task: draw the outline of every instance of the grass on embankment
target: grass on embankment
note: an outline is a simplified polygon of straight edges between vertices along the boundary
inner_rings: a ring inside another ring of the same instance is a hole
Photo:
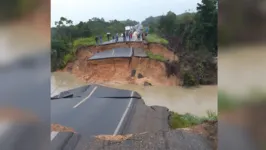
[[[205,121],[212,121],[217,120],[217,115],[216,113],[211,111],[207,111],[207,116],[205,117],[198,117],[188,113],[183,115],[174,112],[170,112],[170,118],[169,122],[170,128],[174,129],[179,128],[183,128],[190,127],[196,125],[198,125],[204,122]]]
[[[164,58],[164,56],[157,54],[153,54],[152,52],[148,51],[146,53],[148,57],[148,58],[160,61],[164,62],[165,60],[166,62],[166,58]]]
[[[169,44],[168,43],[168,41],[167,40],[162,38],[155,34],[148,34],[145,38],[145,40],[149,43],[157,43],[165,45]]]
[[[94,37],[82,38],[76,39],[73,43],[73,48],[76,49],[81,46],[92,46],[96,45],[95,37],[93,36]],[[108,41],[106,36],[103,36],[102,42]]]
[[[63,62],[64,64],[62,68],[66,66],[65,65],[69,62],[74,60],[75,58],[75,53],[78,47],[83,46],[92,46],[96,45],[95,37],[90,37],[86,38],[81,38],[74,40],[72,48],[72,51],[69,53],[65,55],[64,54]],[[107,41],[107,37],[104,36],[103,38],[103,42]]]

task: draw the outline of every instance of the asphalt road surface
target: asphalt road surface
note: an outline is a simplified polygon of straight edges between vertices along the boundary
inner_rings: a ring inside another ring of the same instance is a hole
[[[147,55],[145,51],[143,49],[139,48],[135,48],[133,49],[134,51],[134,56],[141,57],[147,57]]]
[[[120,120],[124,121],[122,117],[129,106],[131,106],[134,100],[133,96],[135,92],[125,91],[120,91],[110,90],[107,88],[96,85],[92,85],[83,92],[76,97],[70,98],[56,99],[52,100],[51,105],[51,119],[52,123],[57,123],[66,126],[74,128],[75,131],[85,136],[88,136],[102,134],[117,134],[120,130],[121,126],[120,124]],[[104,98],[106,94],[111,98]],[[126,98],[119,98],[118,99],[119,95]],[[112,99],[111,97],[117,97]]]
[[[110,58],[125,57],[127,57],[125,58],[131,57],[133,53],[132,48],[113,48],[115,49],[105,51],[98,53],[97,53],[88,59],[91,60],[99,59]]]
[[[89,85],[64,92],[52,98],[51,105],[51,123],[55,123],[72,128],[78,133],[83,136],[88,137],[96,135],[105,134],[112,135],[132,133],[137,133],[162,130],[169,130],[168,121],[169,112],[167,108],[158,106],[150,107],[146,106],[140,95],[134,91],[122,90],[96,85]]]
[[[138,48],[113,48],[115,49],[108,50],[98,53],[97,53],[88,59],[91,60],[101,59],[108,58],[118,58],[118,57],[120,58],[124,57],[128,58],[134,56],[132,55],[139,57],[147,57],[147,56],[146,52],[142,49]]]
[[[119,37],[118,39],[118,43],[127,42],[142,42],[142,39],[138,40],[129,40],[128,37],[126,41],[124,41],[122,37]],[[104,42],[100,45],[106,45],[116,43],[116,41],[112,39],[109,41]]]
[[[110,141],[94,138],[96,137],[87,138],[75,133],[53,133],[53,137],[51,143],[51,150],[55,150],[59,149],[66,150],[108,150],[152,150],[209,150],[213,150],[211,142],[205,137],[201,136],[201,135],[180,130],[170,130],[168,131],[159,131],[150,133],[146,133],[138,134],[132,136],[125,140],[117,141]]]

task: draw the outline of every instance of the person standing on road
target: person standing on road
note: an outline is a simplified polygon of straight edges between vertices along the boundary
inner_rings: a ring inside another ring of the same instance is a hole
[[[118,41],[119,36],[117,32],[116,34],[116,42],[118,42]]]
[[[123,40],[125,43],[126,39],[126,33],[123,33]]]
[[[102,44],[102,36],[100,34],[99,38],[100,40],[100,44]]]
[[[115,36],[113,34],[112,39],[114,42],[115,40]]]
[[[143,31],[142,35],[142,39],[143,41],[145,37],[145,33]]]
[[[96,45],[98,45],[98,36],[96,36],[95,39]]]
[[[133,32],[131,31],[129,36],[130,42],[132,39]]]
[[[129,41],[129,31],[126,31],[126,40]]]

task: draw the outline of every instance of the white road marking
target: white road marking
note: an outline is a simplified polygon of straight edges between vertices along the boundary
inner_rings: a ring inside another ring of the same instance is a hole
[[[112,57],[114,54],[114,50],[113,48]]]
[[[131,96],[131,98],[124,113],[123,114],[121,119],[120,120],[120,121],[113,134],[113,136],[117,135],[118,131],[119,131],[124,120],[126,115],[127,115],[127,114],[132,103],[133,99],[132,96],[133,98],[134,91],[132,91]]]
[[[51,134],[51,141],[54,139],[59,132],[52,131]]]
[[[74,106],[73,108],[76,108],[77,107],[88,99],[94,92],[97,88],[97,86],[94,87],[94,88],[87,97],[86,97]]]
[[[130,57],[134,56],[133,55],[133,48],[131,46]]]

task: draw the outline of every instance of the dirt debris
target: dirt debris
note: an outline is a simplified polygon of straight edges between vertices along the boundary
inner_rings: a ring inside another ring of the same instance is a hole
[[[126,140],[134,135],[131,134],[127,134],[129,135],[99,135],[94,137],[101,140],[114,141],[122,141]]]
[[[74,129],[73,129],[69,127],[63,126],[59,124],[51,124],[51,131],[62,132],[74,132],[75,133]]]

